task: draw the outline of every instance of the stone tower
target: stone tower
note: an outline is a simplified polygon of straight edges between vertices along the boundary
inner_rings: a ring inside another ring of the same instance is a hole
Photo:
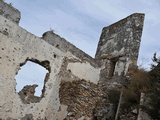
[[[139,13],[135,13],[107,27],[105,27],[103,28],[99,43],[98,44],[97,51],[95,57],[95,59],[101,59],[103,69],[101,70],[100,77],[100,81],[103,81],[107,79],[111,79],[114,81],[120,83],[122,79],[121,79],[127,72],[129,68],[138,66],[137,65],[137,62],[140,44],[141,40],[142,32],[143,28],[144,14]]]

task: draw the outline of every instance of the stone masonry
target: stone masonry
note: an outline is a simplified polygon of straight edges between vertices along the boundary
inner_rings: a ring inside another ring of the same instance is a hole
[[[87,120],[91,120],[114,119],[114,107],[112,104],[108,104],[108,96],[106,90],[113,88],[120,88],[123,82],[123,78],[131,67],[136,67],[139,49],[143,26],[144,14],[137,13],[133,14],[122,20],[107,27],[103,28],[95,57],[93,58],[56,34],[51,31],[45,32],[41,38],[30,33],[18,25],[21,16],[18,10],[0,0],[0,89],[1,87],[0,94],[1,98],[0,103],[0,120],[19,120],[17,119],[26,120]],[[44,80],[44,86],[40,97],[34,95],[35,89],[38,85],[26,85],[18,94],[15,89],[17,83],[15,77],[19,70],[27,61],[31,61],[40,65],[47,69],[49,71]]]

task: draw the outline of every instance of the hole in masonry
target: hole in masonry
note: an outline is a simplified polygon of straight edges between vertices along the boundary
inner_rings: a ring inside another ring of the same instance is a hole
[[[55,53],[54,56],[55,59],[57,57]]]
[[[59,48],[59,44],[57,44],[56,47]]]
[[[115,68],[116,64],[116,61],[110,61],[110,66],[109,77],[113,77],[114,75]]]
[[[33,59],[31,60],[26,60],[24,63],[20,64],[21,67],[18,73],[15,77],[17,83],[16,88],[16,92],[17,92],[22,95],[23,93],[23,96],[27,97],[31,96],[33,98],[34,96],[38,97],[42,97],[44,96],[45,88],[45,82],[47,81],[46,78],[48,79],[50,71],[49,61],[43,61],[41,62],[37,60]],[[31,100],[30,102],[32,102]]]

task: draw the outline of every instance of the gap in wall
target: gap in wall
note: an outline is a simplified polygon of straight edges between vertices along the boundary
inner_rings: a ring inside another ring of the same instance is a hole
[[[113,77],[114,75],[115,68],[116,64],[116,61],[110,61],[110,66],[109,77]]]
[[[36,86],[35,93],[34,95],[37,96],[41,97],[40,96],[42,95],[42,91],[44,84],[45,77],[48,72],[49,74],[49,71],[47,69],[40,65],[36,63],[29,61],[28,61],[22,66],[21,67],[18,73],[15,77],[17,83],[16,88],[16,92],[18,92],[22,90],[24,86],[29,85],[37,84],[38,86],[37,88]]]

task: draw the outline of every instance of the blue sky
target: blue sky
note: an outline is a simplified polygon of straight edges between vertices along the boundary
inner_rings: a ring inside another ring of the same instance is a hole
[[[47,70],[43,67],[30,61],[26,61],[28,62],[23,66],[21,68],[18,73],[15,77],[17,84],[16,88],[16,92],[18,92],[22,90],[24,86],[29,85],[37,84],[38,86],[37,88],[36,86],[35,92],[36,90],[35,94],[36,96],[40,96],[41,94],[41,90],[43,89],[44,81],[46,73],[48,73],[48,70]]]
[[[151,59],[154,52],[160,53],[160,44],[159,39],[160,33],[160,0],[101,0],[4,0],[8,3],[10,3],[15,7],[21,11],[21,19],[20,26],[32,33],[40,37],[41,37],[43,33],[49,30],[53,30],[62,37],[69,41],[73,44],[93,57],[94,57],[101,32],[102,28],[120,20],[134,13],[145,13],[145,19],[143,32],[138,63],[144,67],[149,69],[149,64],[151,64]]]

